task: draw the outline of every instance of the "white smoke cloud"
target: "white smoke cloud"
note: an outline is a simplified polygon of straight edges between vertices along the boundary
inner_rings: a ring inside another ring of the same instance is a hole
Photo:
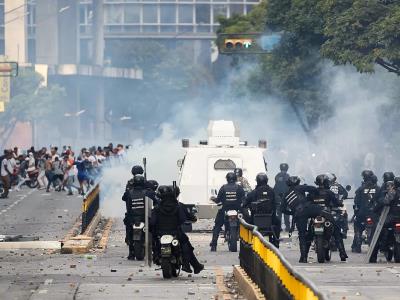
[[[290,166],[289,173],[304,177],[309,184],[318,173],[334,172],[343,184],[353,184],[360,181],[360,173],[365,168],[371,168],[379,175],[385,170],[397,171],[399,166],[389,159],[387,135],[381,130],[383,116],[380,108],[392,101],[393,84],[397,78],[385,72],[369,75],[357,73],[354,69],[347,67],[335,67],[328,65],[326,74],[321,80],[323,86],[329,86],[327,101],[335,108],[332,117],[322,122],[315,130],[315,140],[311,141],[307,138],[291,108],[284,101],[270,97],[259,99],[251,99],[249,95],[237,100],[231,96],[232,84],[239,78],[245,81],[249,67],[238,72],[219,88],[212,99],[198,98],[185,101],[174,106],[175,113],[161,126],[161,136],[149,143],[138,140],[132,142],[133,150],[127,154],[126,163],[122,166],[105,170],[102,188],[103,200],[102,208],[103,214],[110,216],[122,216],[125,210],[124,203],[120,200],[127,180],[131,177],[130,170],[133,164],[141,164],[143,156],[148,158],[148,178],[155,179],[161,184],[170,184],[177,179],[178,169],[176,165],[177,159],[182,158],[181,138],[190,138],[192,144],[207,138],[206,128],[209,120],[225,119],[237,122],[240,128],[241,140],[248,140],[250,144],[256,144],[259,139],[267,139],[268,145],[265,157],[269,167],[268,173],[271,180],[278,171],[280,162],[287,162]]]

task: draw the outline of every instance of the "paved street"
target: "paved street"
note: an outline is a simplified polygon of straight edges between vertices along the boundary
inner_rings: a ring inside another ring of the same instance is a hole
[[[219,292],[217,276],[232,272],[232,265],[237,263],[237,253],[229,253],[226,246],[220,245],[218,254],[210,254],[209,249],[209,234],[195,233],[190,235],[193,244],[196,248],[196,254],[202,262],[206,264],[206,270],[200,274],[191,276],[185,273],[175,280],[163,280],[161,271],[146,267],[141,262],[127,261],[127,248],[124,242],[124,227],[121,219],[117,219],[113,227],[108,244],[108,249],[104,252],[94,252],[89,255],[63,255],[47,250],[0,250],[0,299],[154,299],[213,299]],[[79,212],[82,198],[75,196],[69,197],[56,193],[45,195],[41,192],[26,189],[21,192],[12,194],[11,198],[2,202],[3,207],[8,211],[2,214],[0,224],[3,234],[21,234],[31,236],[39,236],[41,240],[47,240],[58,239],[64,236],[72,226]],[[23,199],[10,209],[6,208],[19,199]],[[210,226],[207,221],[205,225],[197,225],[206,228]]]
[[[365,264],[363,261],[366,255],[367,247],[363,245],[363,254],[356,254],[351,252],[352,232],[351,235],[345,242],[347,252],[349,257],[348,262],[341,262],[339,257],[338,252],[333,252],[331,263],[318,264],[315,251],[310,250],[308,264],[298,264],[299,257],[298,242],[297,237],[292,239],[293,242],[286,242],[282,244],[281,250],[285,256],[295,267],[299,271],[313,281],[322,292],[327,295],[328,299],[351,299],[366,300],[379,299],[390,300],[399,299],[400,289],[400,264],[388,264],[383,256],[378,257],[379,264]]]
[[[163,280],[161,270],[145,267],[142,262],[127,261],[127,248],[124,242],[124,227],[121,219],[116,219],[108,243],[108,248],[103,252],[98,250],[86,255],[61,255],[57,251],[37,249],[31,250],[0,250],[0,299],[168,299],[214,299],[222,288],[217,277],[232,272],[232,265],[238,263],[238,254],[227,252],[227,246],[220,241],[217,253],[209,253],[210,233],[199,233],[198,229],[212,229],[212,221],[203,220],[194,226],[196,232],[190,234],[190,238],[196,249],[196,254],[206,266],[206,270],[199,275],[189,275],[185,273],[175,280]],[[286,237],[280,246],[283,253],[296,268],[310,279],[331,299],[397,299],[400,292],[400,267],[393,264],[386,264],[381,256],[382,262],[376,265],[363,264],[364,254],[354,254],[349,251],[350,261],[345,263],[340,262],[337,252],[333,254],[332,263],[317,264],[315,252],[310,252],[309,265],[298,264],[298,240],[294,236],[291,243]],[[67,197],[64,193],[46,193],[25,188],[20,192],[13,192],[9,199],[1,199],[0,222],[1,234],[12,235],[21,234],[28,237],[38,237],[42,241],[56,241],[62,239],[71,228],[80,212],[82,198],[78,196]],[[345,242],[349,250],[352,236]]]

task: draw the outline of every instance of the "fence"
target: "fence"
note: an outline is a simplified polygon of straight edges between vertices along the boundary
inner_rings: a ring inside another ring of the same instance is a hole
[[[83,200],[82,209],[82,228],[81,233],[83,234],[86,229],[96,214],[99,208],[100,200],[100,183],[98,182],[86,193]]]
[[[252,280],[256,283],[266,298],[270,300],[281,300],[288,299],[311,300],[324,299],[324,296],[316,289],[314,285],[300,274],[295,271],[294,269],[278,250],[259,233],[256,226],[250,225],[240,218],[240,250],[239,257],[241,266]]]

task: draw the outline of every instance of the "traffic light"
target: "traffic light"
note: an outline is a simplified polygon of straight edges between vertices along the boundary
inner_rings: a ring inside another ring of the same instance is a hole
[[[258,54],[269,53],[273,51],[279,44],[281,39],[281,33],[272,33],[268,34],[264,33],[249,33],[241,34],[237,33],[233,34],[225,34],[223,33],[218,35],[217,40],[218,49],[221,54]]]

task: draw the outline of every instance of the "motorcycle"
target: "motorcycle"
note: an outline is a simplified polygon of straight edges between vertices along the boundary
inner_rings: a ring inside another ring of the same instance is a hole
[[[0,179],[0,198],[3,197],[4,191],[5,191],[4,186],[2,181]]]
[[[39,174],[39,170],[38,169],[34,169],[36,170],[28,171],[27,172],[28,179],[25,182],[25,184],[29,187],[33,189],[33,188],[37,188],[39,184],[38,179]]]
[[[310,232],[315,244],[315,250],[317,254],[317,259],[319,263],[323,263],[326,261],[330,261],[331,257],[330,241],[333,233],[334,227],[332,223],[321,216],[316,217],[311,219],[309,225],[309,232]]]
[[[132,223],[133,233],[133,244],[134,254],[136,258],[136,259],[140,261],[144,259],[145,255],[145,235],[144,230],[145,224],[142,222],[137,222],[133,224]]]
[[[390,224],[390,226],[383,229],[387,231],[386,239],[381,246],[381,252],[383,252],[387,261],[391,262],[393,258],[396,263],[400,263],[400,221],[396,222],[394,222]]]
[[[363,242],[368,245],[370,245],[371,241],[373,237],[374,229],[374,222],[372,217],[371,216],[367,216],[364,224],[365,228],[365,234],[363,237]]]
[[[162,235],[159,239],[159,244],[158,242],[159,248],[160,258],[159,263],[161,266],[163,277],[165,279],[169,279],[172,277],[178,277],[181,269],[182,263],[182,256],[180,244],[178,240],[175,236],[171,235]]]
[[[225,231],[224,235],[225,241],[226,242],[228,243],[228,247],[229,251],[233,252],[237,252],[237,244],[239,237],[239,215],[237,210],[227,210],[225,213],[225,219],[224,223]]]

